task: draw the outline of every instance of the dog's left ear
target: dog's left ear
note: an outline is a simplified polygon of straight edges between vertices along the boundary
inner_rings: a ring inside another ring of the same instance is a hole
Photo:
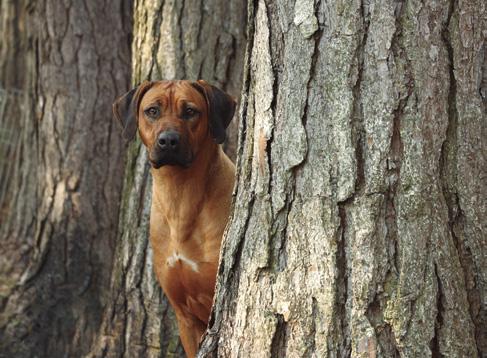
[[[123,129],[123,133],[122,134],[125,139],[129,141],[134,138],[137,130],[137,116],[140,102],[144,94],[149,90],[153,83],[145,80],[144,82],[118,98],[113,104],[113,115],[117,118]]]
[[[218,88],[209,84],[202,80],[192,83],[193,87],[203,94],[207,102],[208,106],[209,127],[212,135],[216,142],[219,144],[223,143],[226,137],[226,133],[225,131],[232,119],[236,108],[236,101],[229,95]]]

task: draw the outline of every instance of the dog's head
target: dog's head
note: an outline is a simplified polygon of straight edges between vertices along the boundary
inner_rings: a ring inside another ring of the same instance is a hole
[[[169,81],[145,82],[117,99],[113,105],[113,111],[115,116],[120,122],[123,128],[123,135],[128,140],[133,139],[138,129],[142,141],[149,151],[149,160],[154,168],[159,168],[164,165],[177,165],[186,167],[190,165],[202,146],[210,139],[219,144],[223,142],[226,136],[225,131],[234,114],[236,104],[232,97],[219,89],[201,80],[195,82],[184,80],[180,81]]]

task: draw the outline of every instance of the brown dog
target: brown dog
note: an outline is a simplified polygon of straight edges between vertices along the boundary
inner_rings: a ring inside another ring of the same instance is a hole
[[[150,224],[150,237],[154,255],[154,265],[157,277],[176,314],[182,343],[188,357],[195,357],[199,342],[207,326],[213,299],[221,240],[229,216],[234,179],[235,167],[219,145],[225,138],[225,130],[232,118],[235,110],[235,101],[227,94],[203,81],[161,81],[157,82],[145,82],[118,99],[113,106],[114,114],[122,123],[124,137],[132,140],[138,128],[142,140],[149,152],[149,159],[152,165],[153,191]]]

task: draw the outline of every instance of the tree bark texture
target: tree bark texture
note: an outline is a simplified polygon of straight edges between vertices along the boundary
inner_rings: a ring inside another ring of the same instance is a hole
[[[174,315],[156,280],[152,265],[152,251],[148,239],[148,231],[152,184],[145,147],[138,141],[129,144],[119,228],[120,238],[117,243],[114,268],[112,274],[112,304],[105,310],[100,338],[89,353],[91,357],[180,357],[185,356],[179,339]],[[134,2],[134,38],[132,46],[133,83],[137,84],[144,80],[177,79],[204,79],[226,90],[237,97],[240,90],[244,56],[246,17],[246,3],[242,0],[213,0],[159,1],[140,0]],[[229,141],[235,142],[236,132]]]
[[[34,105],[33,89],[35,68],[33,40],[26,27],[32,10],[27,7],[27,1],[1,1],[0,6],[0,245],[2,254],[0,258],[0,308],[4,305],[6,299],[28,263],[29,251],[32,245],[32,237],[26,234],[30,230],[24,218],[32,218],[35,212],[36,192],[35,170],[37,161],[34,152],[37,141],[33,111]]]
[[[0,330],[2,357],[35,357],[80,356],[88,351],[100,325],[104,306],[109,298],[108,291],[117,226],[124,167],[124,154],[123,146],[111,114],[111,105],[116,95],[129,86],[130,56],[131,10],[129,1],[111,1],[66,2],[48,0],[44,1],[14,2],[2,1],[2,6],[12,6],[23,15],[28,10],[28,19],[17,17],[19,31],[27,29],[30,48],[24,49],[22,42],[18,42],[22,54],[11,57],[10,73],[28,75],[34,101],[31,114],[21,115],[12,135],[21,151],[16,155],[15,170],[21,180],[15,180],[9,187],[16,201],[9,207],[10,214],[7,224],[2,224],[2,242],[25,243],[20,270],[2,286]],[[14,245],[8,246],[1,256],[16,257],[18,248]],[[15,51],[9,44],[6,51]]]
[[[486,338],[487,317],[486,186],[486,57],[487,10],[485,1],[337,1],[321,0],[273,1],[257,0],[249,3],[249,36],[241,101],[235,206],[223,244],[214,310],[200,356],[242,357],[431,357],[474,357],[487,355]]]

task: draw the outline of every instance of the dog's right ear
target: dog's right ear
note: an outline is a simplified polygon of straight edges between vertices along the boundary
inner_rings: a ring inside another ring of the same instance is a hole
[[[135,136],[137,129],[137,116],[140,103],[143,96],[151,87],[153,83],[149,81],[144,81],[144,82],[120,97],[113,103],[113,115],[117,118],[123,129],[123,137],[128,141],[132,140]]]

